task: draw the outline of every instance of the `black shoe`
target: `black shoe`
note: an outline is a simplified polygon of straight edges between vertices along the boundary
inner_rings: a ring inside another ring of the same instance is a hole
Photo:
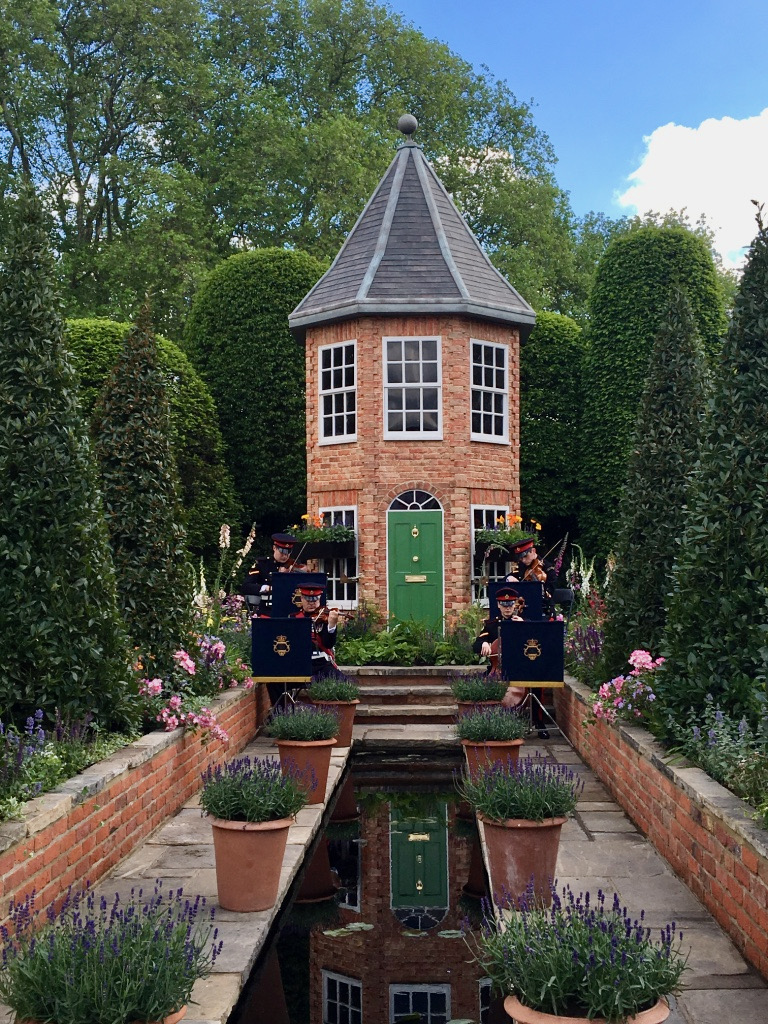
[[[538,730],[538,737],[541,739],[546,740],[550,738],[550,732],[546,729],[542,728]]]

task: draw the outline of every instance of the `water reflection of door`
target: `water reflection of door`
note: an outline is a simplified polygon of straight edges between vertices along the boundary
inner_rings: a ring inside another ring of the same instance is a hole
[[[392,808],[390,817],[391,835],[391,896],[393,909],[404,908],[448,908],[448,883],[447,806],[441,803],[438,815],[422,819],[406,816],[396,808]]]

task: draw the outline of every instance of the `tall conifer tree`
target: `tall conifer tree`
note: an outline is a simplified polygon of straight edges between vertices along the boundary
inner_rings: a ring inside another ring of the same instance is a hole
[[[723,350],[702,444],[699,467],[692,478],[683,540],[674,578],[664,642],[667,658],[658,685],[665,704],[679,717],[691,708],[700,713],[708,693],[729,713],[757,721],[768,672],[768,455],[768,231],[759,220],[759,232],[753,242],[735,304],[733,319]]]
[[[640,403],[629,459],[627,481],[620,503],[620,523],[616,551],[616,567],[607,596],[607,624],[602,658],[606,676],[624,671],[631,650],[641,648],[658,655],[665,621],[664,607],[683,526],[687,479],[696,460],[707,388],[706,359],[685,290],[676,287],[671,293],[651,355],[646,383]]]
[[[134,328],[128,335],[120,358],[108,380],[94,414],[96,449],[101,469],[105,510],[117,576],[118,596],[130,635],[148,671],[163,673],[171,670],[173,652],[186,643],[191,621],[191,578],[185,549],[177,480],[170,444],[170,412],[164,376],[157,363],[157,347],[147,301]]]
[[[132,719],[126,637],[117,607],[114,573],[85,420],[78,405],[76,377],[64,345],[53,267],[40,207],[32,190],[24,189],[13,211],[0,278],[0,612],[0,650],[3,656],[0,677],[0,717],[20,719],[41,707],[52,717],[56,708],[73,720],[94,712],[101,725],[124,725]]]

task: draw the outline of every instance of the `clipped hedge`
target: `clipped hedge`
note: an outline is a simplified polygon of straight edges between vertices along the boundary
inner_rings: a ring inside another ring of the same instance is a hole
[[[571,318],[555,313],[538,311],[536,326],[520,350],[520,477],[522,506],[525,514],[548,523],[547,536],[575,526],[573,495],[578,491],[580,447],[578,433],[579,412],[582,402],[582,367],[584,344],[581,328]]]
[[[580,432],[583,454],[581,523],[586,543],[595,551],[606,555],[616,535],[617,499],[626,475],[627,459],[639,401],[645,381],[651,349],[658,331],[670,288],[677,283],[686,289],[698,332],[709,361],[716,359],[727,324],[723,302],[712,257],[704,241],[683,227],[659,227],[645,226],[613,240],[598,266],[590,307],[591,319],[584,380],[584,413]]]
[[[303,252],[272,248],[233,255],[211,273],[195,297],[185,331],[185,349],[207,383],[222,414],[222,429],[227,446],[227,460],[248,516],[267,530],[282,528],[306,502],[305,397],[305,348],[289,333],[287,316],[322,275],[324,267],[317,259]]]
[[[204,555],[208,561],[216,552],[220,525],[225,522],[233,526],[242,522],[242,509],[236,495],[233,482],[224,460],[224,446],[213,399],[207,387],[187,357],[176,344],[158,335],[157,340],[159,363],[166,375],[171,413],[172,446],[180,483],[184,525],[187,532],[187,547],[194,556]],[[132,325],[103,318],[69,319],[66,323],[67,343],[73,354],[80,381],[80,396],[84,409],[89,416],[111,370],[119,358],[126,335]]]

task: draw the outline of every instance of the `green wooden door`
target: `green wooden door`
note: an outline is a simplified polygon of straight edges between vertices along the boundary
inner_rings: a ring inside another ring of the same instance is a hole
[[[401,621],[415,620],[436,626],[441,625],[443,614],[443,514],[441,510],[388,511],[388,567],[389,613]]]
[[[424,907],[448,907],[447,821],[445,805],[441,805],[439,814],[428,819],[418,819],[408,816],[401,816],[394,807],[391,813],[391,899],[393,908]]]

